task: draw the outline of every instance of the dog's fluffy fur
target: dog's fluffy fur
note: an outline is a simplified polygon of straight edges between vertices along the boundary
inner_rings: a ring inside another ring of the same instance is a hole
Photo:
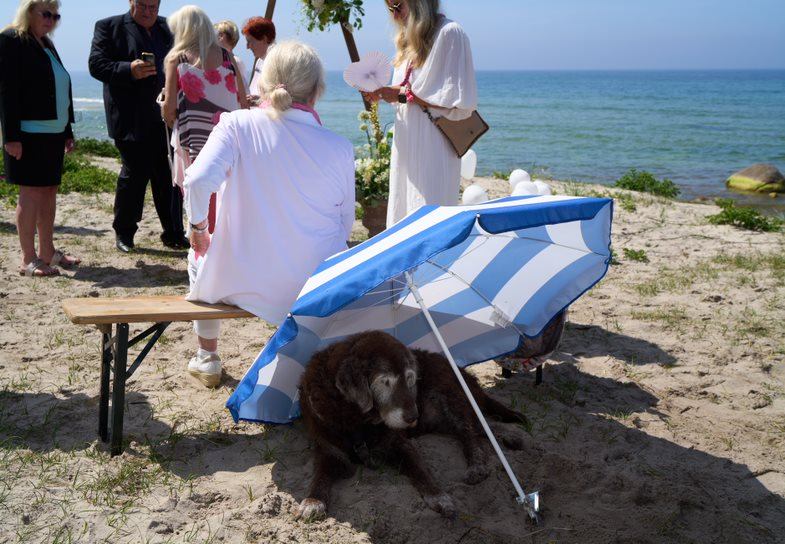
[[[455,516],[455,507],[450,496],[441,489],[422,460],[410,436],[432,432],[451,434],[461,441],[468,468],[464,479],[468,483],[476,483],[488,477],[487,455],[482,441],[483,433],[478,420],[447,360],[441,355],[420,350],[410,350],[395,338],[381,331],[369,331],[354,335],[315,354],[306,369],[300,387],[301,412],[314,445],[314,475],[307,496],[299,506],[295,516],[311,519],[324,515],[333,481],[353,475],[356,464],[374,465],[385,462],[398,466],[411,480],[429,507],[447,517]],[[461,371],[470,391],[485,414],[495,416],[503,421],[525,421],[524,416],[507,408],[487,395],[473,376]],[[522,440],[508,437],[502,439],[510,447],[521,447]]]

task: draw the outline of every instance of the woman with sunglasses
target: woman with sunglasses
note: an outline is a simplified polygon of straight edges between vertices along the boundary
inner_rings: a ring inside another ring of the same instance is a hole
[[[7,182],[19,185],[19,194],[16,212],[16,224],[22,252],[22,263],[19,269],[19,274],[36,277],[55,276],[59,274],[57,266],[68,267],[79,264],[80,260],[55,249],[53,238],[57,191],[61,181],[64,153],[73,150],[74,140],[71,126],[74,121],[70,76],[65,69],[49,36],[60,20],[59,0],[21,0],[14,21],[0,33],[0,121],[2,121],[3,151]],[[35,243],[36,232],[38,236],[38,250]]]
[[[393,84],[364,95],[369,100],[383,100],[395,106],[395,124],[391,163],[387,226],[391,226],[412,211],[423,205],[454,205],[458,203],[460,180],[460,160],[444,136],[430,120],[423,108],[427,108],[434,118],[444,116],[455,121],[469,117],[477,105],[477,91],[471,50],[468,38],[460,26],[439,13],[439,0],[386,0],[387,7],[398,30],[395,38],[396,52]]]

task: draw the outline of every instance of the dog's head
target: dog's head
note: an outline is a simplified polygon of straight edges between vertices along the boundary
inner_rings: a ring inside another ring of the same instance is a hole
[[[363,414],[375,409],[386,426],[396,429],[403,429],[415,426],[419,415],[417,407],[417,382],[418,372],[417,359],[407,347],[390,335],[381,331],[368,331],[351,337],[345,340],[349,345],[348,354],[341,363],[336,374],[336,387],[347,400],[356,404]]]

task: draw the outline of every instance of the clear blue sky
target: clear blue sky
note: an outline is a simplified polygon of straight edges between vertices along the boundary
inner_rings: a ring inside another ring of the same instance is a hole
[[[471,38],[476,69],[666,69],[785,68],[785,0],[442,0],[442,11],[462,25]],[[128,0],[61,0],[62,21],[53,38],[67,68],[72,71],[87,70],[87,60],[94,23],[97,19],[127,11]],[[308,33],[301,16],[299,0],[278,0],[274,16],[279,38],[296,37],[312,44],[318,49],[328,70],[341,70],[348,64],[349,60],[340,29]],[[195,3],[201,6],[213,20],[232,19],[240,26],[250,15],[264,15],[267,0],[161,0],[161,13],[164,17],[185,4]],[[354,35],[360,52],[378,50],[392,55],[392,29],[382,0],[366,0],[363,28]],[[0,26],[10,23],[18,4],[17,0],[0,0]],[[251,58],[242,39],[235,51],[248,62]]]

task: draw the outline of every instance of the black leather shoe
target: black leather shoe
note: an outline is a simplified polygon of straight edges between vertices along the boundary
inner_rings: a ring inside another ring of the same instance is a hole
[[[190,249],[190,241],[182,235],[177,235],[173,237],[166,237],[162,234],[160,238],[164,246],[173,249]]]
[[[123,253],[127,253],[131,251],[134,247],[133,241],[129,241],[125,240],[118,236],[116,239],[116,248]]]

